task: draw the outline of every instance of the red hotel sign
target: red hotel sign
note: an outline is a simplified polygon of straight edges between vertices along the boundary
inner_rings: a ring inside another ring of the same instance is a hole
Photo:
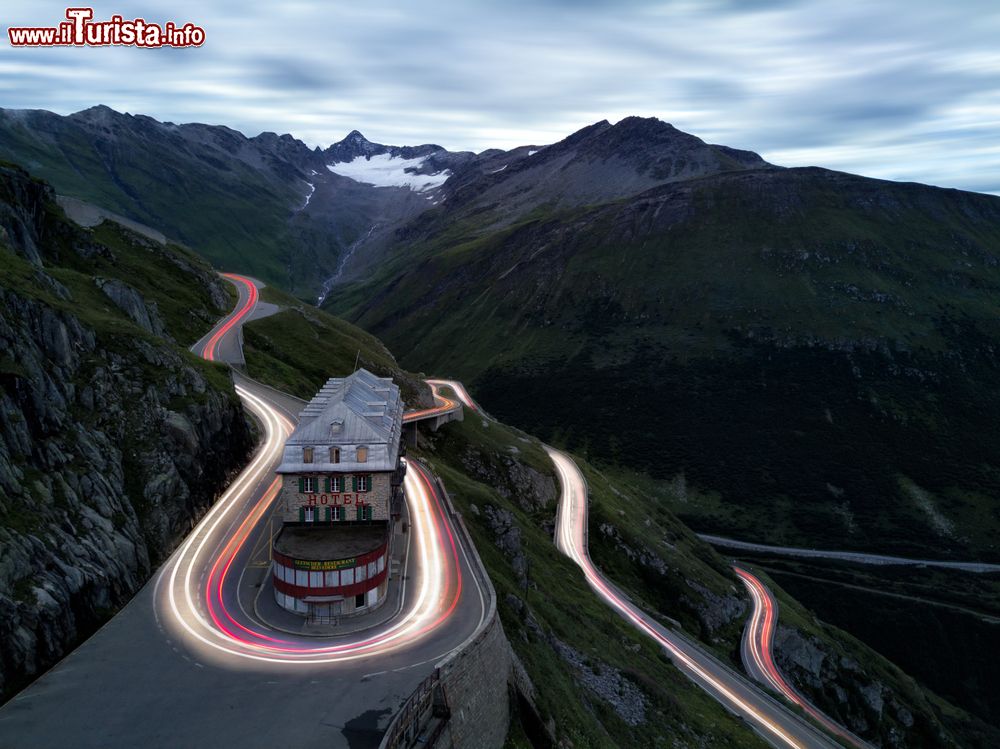
[[[331,506],[350,505],[354,504],[359,505],[366,505],[370,504],[364,500],[362,495],[355,493],[337,493],[325,494],[311,493],[307,494],[301,493],[297,495],[306,506]]]

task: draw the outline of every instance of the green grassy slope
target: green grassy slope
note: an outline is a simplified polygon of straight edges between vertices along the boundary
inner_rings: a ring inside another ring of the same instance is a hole
[[[535,438],[468,412],[464,422],[446,425],[438,433],[424,434],[415,453],[441,475],[468,522],[498,592],[501,612],[509,637],[539,690],[537,701],[543,720],[555,719],[557,734],[583,746],[636,743],[656,746],[657,737],[673,736],[683,745],[704,741],[711,745],[743,745],[740,730],[659,656],[655,648],[625,625],[591,594],[576,568],[552,544],[556,493],[551,463]],[[591,489],[591,548],[595,561],[641,605],[678,624],[738,669],[738,644],[747,609],[746,598],[724,559],[700,541],[649,490],[657,484],[642,476],[596,468],[581,461]],[[282,388],[296,387],[307,398],[328,375],[352,367],[357,344],[378,342],[348,325],[303,304],[278,315],[250,323],[245,334],[248,367],[252,375]],[[878,666],[871,678],[883,681],[893,698],[919,715],[921,731],[945,735],[958,729],[941,727],[937,711],[962,716],[962,712],[932,697],[860,643],[838,644],[846,636],[832,628],[823,628],[820,641],[859,662]],[[637,685],[649,701],[647,719],[634,726],[625,721],[608,700],[583,685],[559,642],[584,655],[592,669],[613,681],[612,669]],[[294,306],[295,301],[277,290],[264,289],[265,301]],[[947,739],[936,742],[914,732],[915,746],[949,746]],[[899,724],[889,715],[878,727],[888,731]],[[511,541],[510,528],[516,529],[517,543]]]
[[[674,508],[698,528],[772,542],[999,558],[1000,398],[993,384],[1000,369],[1000,199],[951,190],[882,182],[814,169],[792,169],[706,178],[650,191],[632,200],[559,214],[541,209],[528,220],[499,231],[484,231],[496,213],[427,216],[381,275],[343,291],[331,304],[388,342],[406,366],[442,368],[464,378],[492,413],[587,456],[596,464],[623,464],[669,481],[681,477],[713,502]]]
[[[720,747],[764,746],[759,738],[680,674],[647,638],[641,636],[597,599],[574,564],[554,547],[549,529],[555,509],[552,504],[530,508],[527,494],[516,494],[526,468],[551,478],[552,466],[536,441],[519,432],[469,414],[464,422],[451,423],[424,439],[414,453],[425,460],[444,481],[454,502],[463,514],[497,591],[499,611],[509,640],[537,690],[536,703],[542,722],[553,726],[557,741],[579,747],[633,746]],[[600,677],[610,692],[586,684],[580,668]],[[645,706],[641,719],[627,711],[640,702]],[[575,665],[566,648],[575,650],[582,666]],[[498,539],[497,528],[505,528],[503,540]],[[510,456],[522,468],[512,470]]]
[[[662,656],[649,657],[650,640],[635,633],[590,593],[575,566],[555,549],[551,536],[555,503],[541,502],[524,472],[550,476],[553,467],[537,441],[518,431],[468,412],[464,422],[448,424],[437,433],[424,436],[416,452],[440,474],[467,522],[497,588],[505,629],[534,682],[545,684],[538,701],[544,718],[553,717],[571,741],[588,743],[605,731],[614,745],[657,745],[646,726],[628,727],[607,704],[583,716],[563,702],[597,705],[601,700],[584,687],[566,684],[566,667],[551,637],[570,644],[591,659],[596,670],[609,664],[632,677],[656,703],[670,695],[657,719],[673,724],[683,715],[682,744],[695,739],[685,731],[707,732],[709,745],[725,745],[731,739],[716,715],[703,725],[689,721],[692,715],[712,716],[695,689],[670,667],[662,671]],[[641,482],[609,476],[579,459],[590,493],[590,548],[595,563],[640,605],[693,636],[740,671],[738,646],[748,609],[747,598],[725,560],[700,541],[663,506],[648,502]],[[801,642],[807,662],[822,662],[822,678],[786,665],[799,687],[825,710],[860,733],[884,746],[941,747],[986,747],[1000,736],[996,730],[938,697],[859,640],[823,622],[769,580],[781,603],[781,624],[792,631],[786,653],[794,665]],[[876,694],[882,705],[876,710],[866,700]],[[511,543],[512,526],[519,541]],[[567,725],[587,729],[576,733]]]
[[[1000,623],[1000,575],[979,575],[935,569],[877,567],[760,556],[751,560],[823,620],[854,634],[953,704],[963,706],[984,721],[995,722],[1000,710],[1000,677],[988,659],[983,659],[981,654],[995,650]]]
[[[46,243],[41,249],[45,268],[44,274],[21,256],[5,254],[3,283],[5,287],[43,301],[50,307],[71,313],[106,336],[105,343],[112,349],[120,346],[126,352],[132,345],[131,338],[155,340],[155,336],[137,326],[96,286],[95,279],[120,281],[138,292],[144,303],[152,307],[162,320],[164,332],[185,349],[232,307],[237,295],[230,285],[221,280],[205,260],[185,249],[173,244],[161,245],[108,220],[91,229],[82,229],[67,219],[61,208],[50,198],[39,206]],[[18,166],[0,161],[0,200],[14,203],[23,198],[17,186],[22,173]],[[196,367],[235,398],[228,376],[220,365],[208,363],[184,350],[180,353],[190,365]],[[67,299],[46,281],[45,276],[53,278],[71,293]],[[0,241],[15,242],[4,229],[0,228]],[[39,180],[32,180],[44,190],[49,189]]]
[[[40,115],[29,121],[13,117],[0,118],[0,157],[16,162],[54,185],[60,193],[78,197],[149,225],[197,249],[212,262],[223,268],[232,268],[237,257],[241,269],[270,278],[284,278],[282,239],[291,210],[300,199],[291,184],[235,158],[222,162],[208,150],[193,153],[192,144],[149,118],[133,118],[113,113],[101,120],[98,112],[96,127],[71,118]],[[235,142],[225,147],[239,149]],[[227,131],[235,139],[243,137]]]
[[[376,338],[353,325],[307,304],[273,287],[264,287],[261,299],[285,308],[276,314],[244,325],[244,346],[248,375],[304,399],[310,399],[329,377],[350,374],[358,365],[380,376],[392,377],[400,387],[405,402],[411,407],[426,406],[432,403],[429,389],[420,378],[402,370],[386,347]]]
[[[918,646],[928,636],[917,622],[901,637],[900,625],[892,617],[899,610],[883,601],[858,602],[825,589],[804,591],[805,599],[821,618],[786,593],[779,585],[791,582],[786,575],[767,582],[780,601],[780,625],[795,630],[789,639],[776,642],[779,662],[796,686],[824,711],[868,739],[889,747],[903,736],[906,746],[941,746],[986,747],[1000,739],[1000,731],[989,726],[989,711],[971,713],[955,705],[981,706],[982,700],[972,702],[958,685],[963,681],[954,662],[941,679],[915,681],[910,674],[932,671],[938,655],[923,648],[901,659],[902,651]],[[621,471],[602,471],[580,461],[591,492],[590,548],[594,562],[645,608],[669,616],[735,668],[741,669],[739,645],[748,608],[732,610],[726,597],[739,590],[738,600],[745,601],[742,584],[734,587],[729,562],[697,539],[649,489],[652,483],[646,477]],[[855,619],[870,620],[873,628],[881,625],[883,642],[893,639],[898,646],[890,652],[862,640],[827,622],[853,624]],[[980,685],[987,685],[990,677],[980,669],[963,678],[978,676]],[[877,695],[884,705],[876,711],[866,700],[866,695]],[[642,551],[664,560],[667,574]],[[797,665],[822,663],[819,674]],[[949,700],[941,699],[933,690],[946,689]],[[984,632],[977,632],[979,645],[989,641]],[[981,585],[974,588],[976,596],[992,588]],[[959,644],[941,654],[954,654],[963,647]],[[696,586],[711,586],[708,597]],[[967,628],[954,631],[956,637],[971,631]],[[616,527],[613,534],[604,530],[608,523]],[[906,663],[906,672],[895,664]]]

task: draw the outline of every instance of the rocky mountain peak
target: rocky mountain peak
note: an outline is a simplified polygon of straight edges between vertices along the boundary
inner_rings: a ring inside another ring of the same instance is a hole
[[[577,132],[549,148],[553,152],[572,151],[577,158],[602,161],[613,160],[630,163],[640,174],[647,174],[657,180],[668,181],[679,178],[689,178],[732,169],[771,167],[756,153],[712,145],[655,117],[629,116],[612,125],[603,120]]]
[[[390,147],[369,141],[359,130],[352,130],[344,139],[331,145],[327,150],[328,162],[333,163],[349,162],[360,156],[369,157],[389,151]]]
[[[127,116],[120,113],[106,105],[100,104],[79,111],[68,115],[72,118],[89,122],[98,123],[108,123]]]

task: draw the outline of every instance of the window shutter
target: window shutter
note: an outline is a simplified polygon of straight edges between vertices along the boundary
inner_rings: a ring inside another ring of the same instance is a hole
[[[329,522],[331,519],[331,509],[329,506],[325,508],[325,517],[324,519]]]
[[[353,492],[357,492],[357,476],[352,476],[352,490]]]
[[[300,476],[298,480],[298,489],[299,493],[304,493],[304,477]]]
[[[357,505],[356,512],[356,516],[357,520],[362,520],[363,518],[363,508],[361,505]]]
[[[305,507],[300,505],[299,510],[299,522],[305,523]]]
[[[328,476],[324,478],[324,492],[329,493],[330,491],[330,477]]]

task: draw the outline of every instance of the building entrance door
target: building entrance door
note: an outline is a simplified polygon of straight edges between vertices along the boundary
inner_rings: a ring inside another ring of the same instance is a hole
[[[333,615],[332,606],[328,603],[323,603],[321,604],[313,604],[313,616],[317,619],[322,621],[328,619]]]

